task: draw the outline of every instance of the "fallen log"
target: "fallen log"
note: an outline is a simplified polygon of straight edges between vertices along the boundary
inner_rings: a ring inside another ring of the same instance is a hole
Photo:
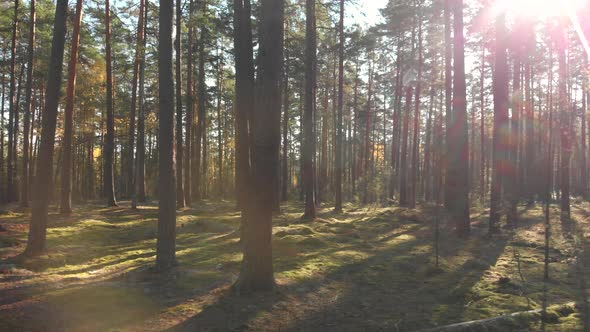
[[[495,317],[452,324],[428,329],[420,330],[417,332],[452,332],[505,331],[516,328],[522,328],[528,326],[528,324],[541,320],[542,316],[542,309],[536,309],[534,310],[522,311]],[[545,320],[548,323],[559,323],[559,317],[564,317],[569,315],[575,311],[575,302],[552,306],[547,309],[547,316]]]

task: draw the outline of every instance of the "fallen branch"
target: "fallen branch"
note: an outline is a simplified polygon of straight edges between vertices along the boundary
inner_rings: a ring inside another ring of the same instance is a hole
[[[505,331],[510,328],[526,326],[525,324],[538,321],[542,318],[542,309],[536,309],[534,310],[522,311],[491,318],[464,322],[428,329],[417,331],[420,332],[457,332],[468,331],[472,332],[483,331]],[[565,304],[549,307],[547,320],[557,322],[559,315],[554,313],[570,312],[568,311],[573,309],[575,303],[571,302]]]

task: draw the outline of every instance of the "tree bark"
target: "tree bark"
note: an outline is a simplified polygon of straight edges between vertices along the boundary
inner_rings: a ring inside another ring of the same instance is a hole
[[[176,122],[176,156],[175,154],[176,162],[176,190],[177,208],[183,208],[186,206],[185,199],[183,177],[183,137],[182,102],[182,79],[181,42],[182,30],[181,26],[182,20],[182,5],[181,0],[176,0],[176,36],[174,44],[176,55],[175,67],[176,71]]]
[[[13,145],[16,145],[16,139],[14,129],[14,118],[18,111],[17,108],[17,100],[15,99],[16,89],[16,43],[19,23],[18,14],[20,0],[14,0],[14,16],[12,30],[11,49],[10,70],[9,103],[9,117],[8,140],[8,144],[6,182],[7,185],[6,190],[6,201],[9,202],[16,200],[15,193],[16,191],[14,187],[15,185],[14,179],[15,179],[14,167],[15,162],[13,152]]]
[[[451,34],[452,30],[451,13],[452,15],[452,2],[457,0],[444,0],[444,29],[445,51],[445,109],[446,113],[445,120],[445,144],[446,156],[451,156],[450,129],[453,115],[452,108],[453,80],[452,64],[453,58],[453,45],[454,45]],[[450,191],[449,171],[450,163],[447,157],[442,159],[445,161],[445,168],[446,172],[445,177],[444,200],[444,206],[448,209],[450,208],[452,199]]]
[[[72,37],[72,42],[71,46],[70,59],[68,66],[68,82],[66,96],[66,103],[64,125],[63,160],[61,177],[62,185],[61,191],[60,212],[63,214],[70,214],[72,211],[71,207],[72,185],[72,169],[73,165],[72,152],[74,100],[76,85],[76,70],[78,59],[78,52],[80,36],[80,29],[83,12],[82,0],[77,0],[76,7],[76,17],[74,21],[74,29]]]
[[[340,0],[340,17],[338,27],[339,38],[338,53],[338,88],[337,105],[336,124],[335,161],[335,211],[340,213],[342,210],[342,184],[343,162],[342,158],[343,148],[343,107],[344,85],[344,45],[345,41],[344,30],[344,17],[345,5],[344,0]]]
[[[570,162],[572,150],[573,133],[571,129],[571,119],[568,98],[566,52],[566,34],[565,23],[562,18],[559,23],[556,39],[558,54],[559,90],[559,100],[560,118],[559,122],[560,128],[561,153],[560,168],[560,185],[561,191],[560,204],[561,214],[560,216],[562,221],[570,221]]]
[[[113,83],[112,70],[111,30],[110,13],[110,0],[106,0],[105,5],[106,44],[106,88],[107,92],[106,101],[106,133],[104,145],[103,190],[103,191],[107,206],[111,207],[117,205],[115,197],[114,170],[114,152],[115,146],[114,138],[115,134],[114,119]]]
[[[29,186],[30,186],[28,174],[30,161],[29,156],[30,143],[29,139],[30,123],[33,94],[33,77],[34,55],[36,16],[36,0],[31,0],[30,5],[30,22],[29,43],[28,54],[27,77],[26,88],[24,125],[23,134],[23,155],[22,176],[21,199],[20,203],[21,207],[29,207]]]
[[[304,116],[303,119],[303,136],[302,152],[303,164],[303,178],[305,194],[305,208],[304,219],[314,219],[316,215],[314,190],[315,176],[313,164],[313,160],[315,148],[315,137],[313,136],[315,95],[316,79],[316,54],[317,50],[315,4],[315,0],[306,0],[305,4],[306,12],[305,58],[304,60],[305,74]]]
[[[251,13],[251,6],[249,0],[234,0],[234,37],[235,59],[236,81],[236,154],[235,170],[236,174],[236,196],[238,204],[242,211],[242,230],[247,221],[248,214],[247,212],[249,195],[250,157],[250,143],[249,122],[254,106],[254,70],[252,40]]]
[[[259,86],[252,124],[253,143],[252,148],[252,189],[257,195],[251,195],[251,209],[252,217],[243,227],[242,239],[244,256],[239,276],[235,286],[238,292],[265,291],[271,290],[274,286],[272,258],[272,209],[275,192],[277,177],[280,140],[280,118],[281,108],[280,89],[283,61],[283,18],[284,4],[283,0],[261,0],[259,71]]]
[[[508,104],[509,102],[508,71],[506,37],[505,14],[502,13],[496,17],[496,31],[495,60],[493,76],[494,121],[493,134],[492,179],[491,187],[490,208],[489,232],[493,233],[498,231],[498,224],[500,220],[502,207],[501,199],[504,179],[503,164],[507,157],[506,147],[508,138],[507,133],[509,122]]]
[[[188,31],[187,68],[186,91],[187,106],[186,107],[185,145],[186,147],[185,152],[184,186],[185,203],[190,206],[193,198],[192,185],[192,146],[193,134],[192,132],[194,121],[193,77],[193,44],[195,24],[193,16],[194,10],[194,0],[189,0],[189,7]]]
[[[158,192],[159,203],[158,224],[158,233],[156,253],[156,268],[161,271],[166,271],[176,264],[175,251],[176,221],[176,204],[177,206],[174,149],[174,86],[172,56],[173,51],[172,38],[173,14],[173,0],[161,0],[159,16],[158,72],[159,82],[159,106],[158,161],[159,165]]]
[[[27,244],[25,255],[32,256],[41,254],[46,249],[46,234],[50,193],[52,189],[52,169],[58,106],[61,93],[61,83],[65,41],[68,0],[58,0],[55,13],[50,63],[47,81],[46,106],[43,117],[43,126],[40,146],[37,160],[36,175],[33,186],[32,212]]]
[[[463,22],[463,0],[455,0],[453,11],[454,17],[454,37],[453,41],[454,45],[453,49],[454,53],[453,98],[453,112],[450,130],[449,141],[451,148],[451,164],[448,181],[449,185],[450,200],[450,211],[454,218],[455,222],[455,229],[458,236],[465,236],[470,233],[469,196],[468,133],[467,120],[464,48],[465,43],[463,33],[464,29]]]
[[[137,208],[137,204],[146,202],[145,175],[145,114],[144,95],[145,73],[145,59],[146,37],[148,10],[148,5],[147,0],[140,0],[140,6],[143,7],[143,25],[140,43],[139,67],[138,102],[139,109],[137,123],[137,143],[134,173],[135,182],[134,185],[134,190],[132,194],[132,208]]]

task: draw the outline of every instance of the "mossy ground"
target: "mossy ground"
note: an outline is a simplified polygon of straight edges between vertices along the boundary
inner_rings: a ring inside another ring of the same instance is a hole
[[[529,208],[521,207],[520,227],[491,237],[487,235],[487,211],[472,209],[473,231],[468,239],[457,239],[452,232],[452,221],[441,218],[440,249],[440,267],[434,268],[433,243],[435,207],[423,206],[415,210],[393,207],[345,205],[343,213],[333,213],[329,207],[321,209],[317,220],[308,223],[301,220],[302,205],[287,203],[274,221],[273,238],[274,266],[278,287],[274,293],[249,296],[234,296],[229,287],[237,276],[241,259],[239,239],[239,215],[232,202],[203,202],[193,208],[179,211],[177,243],[178,268],[166,275],[154,274],[157,210],[153,205],[134,211],[125,206],[110,209],[90,204],[77,209],[69,218],[51,214],[47,254],[34,259],[18,258],[26,243],[28,212],[17,210],[0,216],[0,222],[8,231],[0,233],[0,259],[7,260],[0,268],[0,330],[62,331],[231,330],[375,330],[408,331],[539,308],[543,299],[543,214],[540,206]],[[550,305],[581,301],[580,275],[587,274],[587,265],[576,264],[580,252],[579,237],[568,235],[572,227],[564,227],[558,220],[558,210],[553,207],[550,280],[547,292]],[[583,329],[580,309],[551,311],[547,331],[574,331]],[[573,211],[579,229],[588,229],[590,204],[576,201]],[[538,330],[540,324],[520,319],[509,329]]]

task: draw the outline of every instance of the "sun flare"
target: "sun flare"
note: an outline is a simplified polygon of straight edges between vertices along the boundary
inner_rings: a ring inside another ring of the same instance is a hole
[[[569,16],[572,11],[574,12],[583,7],[585,0],[501,0],[501,7],[506,10],[515,14],[528,16],[534,18],[543,19],[554,16]]]

